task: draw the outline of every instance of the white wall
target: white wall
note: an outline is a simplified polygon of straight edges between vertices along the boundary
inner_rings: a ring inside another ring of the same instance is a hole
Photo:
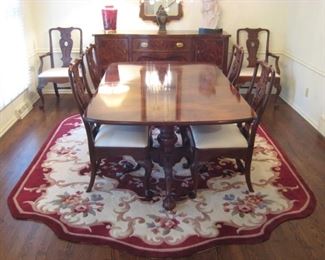
[[[27,1],[20,0],[22,3],[24,27],[27,47],[28,55],[28,59],[30,66],[29,68],[32,79],[31,85],[22,93],[8,105],[0,111],[0,137],[18,120],[23,117],[32,109],[32,105],[35,103],[38,98],[35,89],[36,83],[35,78],[38,64],[37,63],[37,54],[33,42],[35,42],[36,37],[34,33],[34,28],[33,13]],[[13,35],[8,35],[2,38],[2,40],[15,40],[15,34],[13,31]],[[6,91],[5,88],[8,87],[14,87],[12,86],[0,86],[1,91]],[[2,78],[7,75],[1,75]],[[16,61],[19,62],[19,60]]]
[[[235,34],[238,27],[262,27],[270,29],[271,33],[270,49],[281,56],[280,63],[282,69],[281,78],[283,90],[281,96],[317,129],[325,135],[325,118],[325,107],[325,95],[324,91],[325,87],[324,81],[325,69],[324,45],[325,21],[324,0],[219,0],[221,11],[220,27],[226,32],[232,35],[230,40],[231,44],[235,41]],[[33,53],[41,54],[48,51],[48,28],[62,26],[74,26],[83,28],[84,38],[84,47],[93,41],[92,33],[102,31],[103,27],[102,23],[101,10],[103,6],[112,3],[118,8],[117,29],[125,31],[148,30],[158,30],[157,25],[149,21],[142,21],[139,17],[139,0],[22,0],[28,7],[29,17],[27,21],[30,37],[29,43]],[[184,16],[180,21],[168,23],[167,30],[196,30],[199,26],[201,0],[183,0]],[[38,61],[33,59],[31,67],[37,69]],[[308,87],[308,97],[304,96]]]
[[[152,30],[158,30],[158,26],[154,23],[150,21],[142,21],[139,17],[139,0],[75,0],[66,1],[62,0],[45,0],[41,1],[31,1],[35,22],[35,29],[37,41],[37,46],[39,51],[47,51],[48,47],[48,28],[60,26],[77,26],[82,28],[84,33],[85,45],[93,41],[92,33],[102,31],[103,27],[102,23],[101,10],[103,6],[113,2],[118,9],[117,29],[121,31]],[[270,29],[272,33],[271,40],[271,48],[276,53],[282,51],[283,41],[283,31],[282,26],[285,20],[285,1],[268,0],[219,0],[221,12],[220,26],[228,33],[232,35],[231,41],[235,41],[235,33],[238,27],[265,27]],[[167,25],[167,30],[197,30],[200,24],[201,6],[201,0],[183,0],[184,16],[180,21],[173,21]],[[273,14],[278,16],[274,19]]]
[[[301,1],[289,1],[287,6],[286,17],[286,21],[283,25],[285,32],[284,36],[283,57],[283,77],[282,81],[284,86],[282,96],[294,108],[320,132],[325,136],[325,1],[319,0],[313,0]]]

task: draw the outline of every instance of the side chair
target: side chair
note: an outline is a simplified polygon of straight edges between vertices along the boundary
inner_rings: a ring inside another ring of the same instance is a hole
[[[52,82],[54,86],[54,90],[57,97],[59,100],[59,89],[65,89],[71,87],[59,87],[58,84],[69,83],[68,66],[72,60],[72,56],[73,48],[78,52],[78,57],[79,59],[83,52],[82,41],[82,29],[75,27],[58,27],[49,29],[49,46],[50,50],[45,54],[40,56],[40,65],[38,73],[38,83],[37,90],[40,97],[40,102],[39,107],[42,108],[44,107],[44,103],[43,88],[50,82]],[[46,57],[50,57],[50,68],[44,70],[44,62]],[[55,57],[60,55],[61,65],[58,59],[59,57]],[[77,42],[74,45],[74,39]]]
[[[242,66],[244,56],[244,52],[243,47],[240,46],[235,44],[236,45],[233,45],[231,58],[229,66],[227,73],[227,77],[232,85],[236,87],[236,84],[240,74]]]
[[[254,192],[251,180],[251,164],[255,139],[257,129],[269,99],[273,84],[274,84],[275,72],[272,67],[263,61],[257,61],[253,75],[253,78],[245,98],[250,105],[256,112],[256,118],[250,123],[245,123],[213,125],[192,125],[188,134],[191,143],[193,156],[190,168],[193,180],[193,193],[192,197],[196,196],[199,174],[205,162],[220,157],[229,157],[235,159],[239,170],[244,174],[247,185],[250,192]]]
[[[98,65],[96,59],[96,49],[94,44],[90,44],[90,46],[86,48],[85,55],[86,55],[87,65],[90,77],[93,84],[94,89],[97,90],[99,86],[101,78],[99,71]]]
[[[274,54],[270,50],[270,30],[263,28],[241,28],[237,30],[236,37],[236,44],[247,47],[243,50],[247,52],[247,62],[245,62],[241,71],[237,84],[241,88],[248,88],[253,76],[254,69],[257,61],[262,60],[273,66],[275,73],[274,86],[276,90],[274,103],[274,107],[278,106],[277,105],[277,101],[282,89],[280,81],[280,77],[279,56]]]
[[[87,191],[90,192],[94,184],[96,176],[100,170],[99,166],[102,159],[108,158],[111,156],[117,156],[130,155],[137,161],[138,165],[145,169],[144,186],[144,193],[146,197],[151,197],[151,192],[149,189],[149,182],[153,165],[150,156],[149,142],[150,142],[148,127],[144,126],[130,125],[97,124],[97,123],[87,120],[85,113],[89,102],[91,98],[87,93],[84,78],[80,76],[80,71],[82,71],[83,63],[83,59],[76,59],[74,63],[69,65],[69,75],[73,94],[79,110],[79,112],[85,127],[87,135],[90,160],[91,176]]]

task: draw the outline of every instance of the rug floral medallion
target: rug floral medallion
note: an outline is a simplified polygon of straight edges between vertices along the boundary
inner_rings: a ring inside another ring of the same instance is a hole
[[[314,196],[263,129],[259,129],[255,144],[251,175],[255,193],[249,193],[243,175],[237,170],[234,160],[225,158],[217,158],[213,161],[206,163],[206,169],[200,176],[198,195],[194,200],[186,196],[177,202],[176,208],[172,211],[163,210],[162,203],[165,194],[163,169],[155,163],[150,186],[155,195],[151,200],[145,199],[143,189],[143,168],[123,175],[123,166],[127,163],[134,163],[132,158],[128,156],[103,161],[92,192],[87,193],[86,188],[89,182],[89,159],[86,133],[79,116],[72,116],[62,122],[36,157],[8,198],[9,206],[14,217],[21,219],[34,219],[47,224],[60,238],[77,242],[105,244],[136,254],[146,256],[183,256],[214,246],[229,243],[248,243],[266,240],[277,225],[287,220],[305,217],[311,214],[315,206]],[[174,191],[184,195],[191,188],[192,182],[189,169],[183,169],[181,160],[174,168]]]

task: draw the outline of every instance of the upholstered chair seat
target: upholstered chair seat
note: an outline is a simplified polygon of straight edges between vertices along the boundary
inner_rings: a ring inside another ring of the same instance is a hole
[[[41,73],[38,76],[39,79],[45,79],[49,82],[50,82],[54,79],[59,79],[61,78],[67,82],[69,82],[68,68],[67,67],[63,67],[61,68],[53,68],[46,70],[45,70]]]
[[[199,149],[206,149],[227,148],[247,148],[248,146],[247,141],[240,131],[236,124],[226,124],[224,125],[210,125],[190,126],[191,129],[196,148]]]
[[[255,67],[244,67],[242,68],[241,69],[240,76],[244,77],[248,76],[246,77],[251,77],[253,75]],[[280,78],[280,74],[275,71],[276,72],[275,74],[275,78]],[[259,75],[260,73],[260,67],[258,73]]]
[[[95,139],[95,144],[94,142],[95,147],[124,147],[143,148],[148,146],[148,127],[144,126],[140,126],[130,125],[131,126],[123,125],[101,125]]]

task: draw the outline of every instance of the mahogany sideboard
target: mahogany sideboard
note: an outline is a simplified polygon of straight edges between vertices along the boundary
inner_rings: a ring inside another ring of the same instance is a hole
[[[215,64],[225,72],[227,71],[227,60],[229,39],[230,35],[226,34],[200,34],[196,31],[169,31],[165,33],[147,31],[145,32],[135,32],[129,33],[117,32],[113,32],[94,34],[96,49],[97,60],[102,76],[108,65],[114,62],[151,61],[163,60],[189,62],[198,62],[211,63]]]

